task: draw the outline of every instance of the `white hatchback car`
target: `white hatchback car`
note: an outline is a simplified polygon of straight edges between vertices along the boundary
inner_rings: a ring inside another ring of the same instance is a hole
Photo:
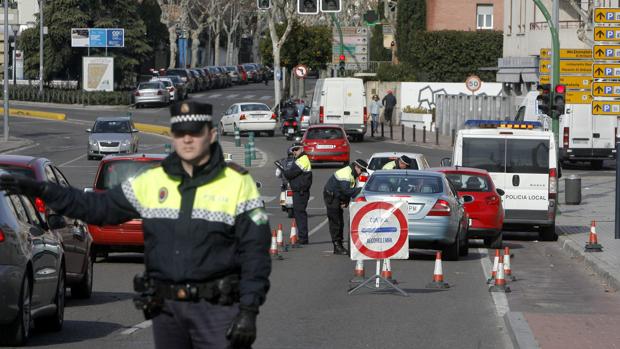
[[[277,121],[277,117],[266,104],[253,102],[246,103],[236,103],[232,105],[224,112],[219,125],[222,135],[229,133],[234,133],[236,127],[241,132],[247,132],[252,131],[257,132],[266,132],[270,137],[274,136]]]
[[[363,187],[365,183],[372,173],[377,170],[381,170],[388,162],[393,161],[404,155],[410,158],[413,162],[412,169],[419,170],[426,169],[430,167],[424,155],[420,153],[398,152],[380,152],[372,154],[368,161],[367,175],[361,175],[358,179],[358,187]]]

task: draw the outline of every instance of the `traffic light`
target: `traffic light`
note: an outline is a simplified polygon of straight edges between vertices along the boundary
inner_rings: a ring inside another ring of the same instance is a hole
[[[314,15],[319,13],[319,0],[297,0],[297,13],[299,14],[306,15],[310,15],[308,14]]]
[[[551,116],[554,118],[559,118],[559,116],[565,113],[565,101],[566,85],[556,85],[554,91],[553,95],[552,114]]]
[[[541,114],[550,115],[551,99],[551,86],[548,84],[542,84],[538,86],[539,95],[537,98],[538,109]]]
[[[323,12],[331,12],[335,13],[337,12],[341,12],[341,0],[320,0],[320,11]]]
[[[271,8],[271,0],[257,0],[257,5],[258,9],[265,10],[267,10]]]
[[[379,17],[376,11],[370,10],[364,14],[363,18],[367,25],[376,25],[379,20]]]
[[[346,61],[345,63],[346,58],[344,54],[341,54],[339,57],[339,67],[340,75],[343,76],[344,76],[345,71],[346,67]]]

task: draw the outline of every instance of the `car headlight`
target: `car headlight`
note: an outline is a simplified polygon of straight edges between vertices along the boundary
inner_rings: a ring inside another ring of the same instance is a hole
[[[128,147],[130,144],[130,140],[123,140],[121,144],[124,147]]]
[[[89,140],[89,145],[92,147],[96,147],[98,146],[98,142],[95,140]]]

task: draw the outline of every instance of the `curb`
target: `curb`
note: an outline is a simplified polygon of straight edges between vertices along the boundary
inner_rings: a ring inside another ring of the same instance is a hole
[[[4,142],[0,143],[0,154],[3,154],[9,152],[26,147],[27,147],[35,143],[34,141],[26,139],[21,138],[21,139],[11,141],[10,139],[9,141],[10,145],[5,145]]]
[[[169,126],[163,126],[151,124],[139,123],[134,123],[134,124],[139,131],[161,135],[170,137],[171,135]]]
[[[66,114],[62,113],[49,112],[32,110],[9,108],[9,115],[15,117],[33,117],[46,119],[53,120],[62,121],[66,120]],[[4,108],[0,108],[0,112],[4,112]]]
[[[583,246],[578,245],[574,240],[560,235],[558,241],[564,251],[572,257],[581,257],[586,267],[590,268],[597,276],[601,278],[615,291],[620,290],[620,273],[613,271],[614,267],[596,257],[594,253],[587,253],[583,251]]]
[[[538,349],[540,347],[536,341],[527,321],[521,312],[507,312],[503,317],[509,333],[510,337],[515,349]]]

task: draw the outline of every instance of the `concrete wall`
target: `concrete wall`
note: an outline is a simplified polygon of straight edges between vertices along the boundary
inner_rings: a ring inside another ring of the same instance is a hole
[[[430,0],[426,2],[427,9],[426,13],[427,27],[428,31],[449,30],[473,31],[477,30],[476,22],[477,20],[476,15],[477,5],[493,5],[493,30],[502,30],[504,26],[504,0],[483,0],[479,1],[465,0]]]

